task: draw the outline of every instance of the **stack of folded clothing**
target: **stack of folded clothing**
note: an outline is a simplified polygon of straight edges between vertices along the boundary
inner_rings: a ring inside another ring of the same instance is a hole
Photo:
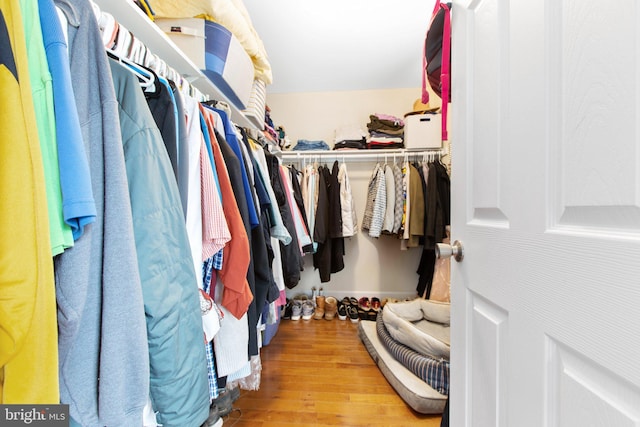
[[[296,146],[295,145],[292,150],[297,151],[323,150],[330,150],[330,148],[325,141],[321,140],[312,140],[298,139]]]
[[[334,146],[333,150],[342,150],[365,149],[366,148],[366,133],[358,126],[343,126],[335,130]]]
[[[369,116],[371,121],[366,125],[369,131],[369,136],[367,139],[367,147],[371,149],[392,148],[404,148],[403,136],[404,134],[404,123],[402,119],[391,115],[377,113]]]

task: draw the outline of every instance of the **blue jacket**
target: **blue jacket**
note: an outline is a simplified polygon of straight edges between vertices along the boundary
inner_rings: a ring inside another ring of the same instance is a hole
[[[181,202],[175,176],[164,144],[136,77],[122,65],[111,59],[111,68],[119,109],[120,123],[132,212],[137,255],[146,314],[150,364],[150,395],[159,423],[166,427],[198,427],[207,419],[209,412],[208,376],[197,282],[190,250]]]

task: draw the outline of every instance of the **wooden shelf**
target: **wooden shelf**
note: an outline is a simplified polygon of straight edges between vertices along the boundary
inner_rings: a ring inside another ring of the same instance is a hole
[[[112,15],[116,21],[130,31],[153,53],[157,55],[186,79],[196,88],[213,100],[225,101],[230,107],[232,121],[241,127],[260,129],[250,120],[233,104],[229,100],[218,87],[214,85],[176,45],[130,0],[93,0],[101,10]]]

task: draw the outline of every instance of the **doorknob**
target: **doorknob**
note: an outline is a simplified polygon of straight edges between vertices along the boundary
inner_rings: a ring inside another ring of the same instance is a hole
[[[443,243],[437,243],[435,248],[436,258],[446,258],[453,257],[457,262],[461,262],[464,257],[464,248],[463,243],[457,240],[451,245]]]

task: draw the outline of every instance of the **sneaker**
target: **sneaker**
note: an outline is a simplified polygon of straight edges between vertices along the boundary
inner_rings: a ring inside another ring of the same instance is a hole
[[[338,316],[339,320],[346,320],[347,316],[347,312],[346,305],[342,304],[340,304],[340,305],[338,308]]]
[[[347,313],[349,318],[351,321],[351,322],[356,323],[359,321],[358,309],[354,306],[349,306],[347,309]]]
[[[302,319],[305,320],[310,320],[314,313],[314,305],[312,301],[310,300],[305,300],[302,305]]]
[[[294,300],[292,304],[292,309],[291,320],[292,320],[296,321],[301,319],[300,318],[302,313],[303,302],[299,300]]]

